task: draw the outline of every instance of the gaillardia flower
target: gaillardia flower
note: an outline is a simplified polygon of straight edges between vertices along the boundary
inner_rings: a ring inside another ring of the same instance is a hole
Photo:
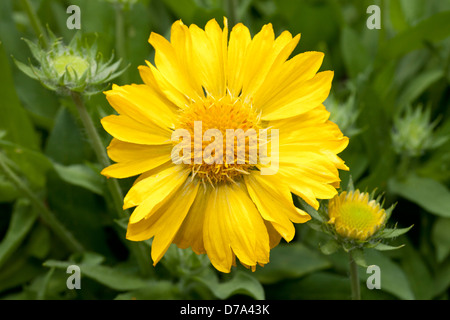
[[[387,216],[386,212],[375,199],[371,199],[369,193],[362,193],[358,190],[354,191],[345,191],[331,199],[328,206],[328,211],[330,219],[329,223],[334,224],[336,232],[342,237],[359,241],[365,241],[377,232],[380,228],[384,227]]]
[[[207,254],[214,267],[223,272],[229,272],[237,257],[242,264],[251,268],[268,263],[270,249],[277,245],[282,237],[287,241],[293,240],[295,232],[294,223],[302,223],[311,219],[308,214],[294,206],[292,192],[317,209],[319,205],[318,199],[331,199],[340,183],[338,169],[349,170],[337,155],[348,145],[348,140],[334,123],[328,121],[329,115],[323,104],[329,93],[333,76],[331,71],[318,72],[324,56],[321,52],[306,52],[289,58],[300,39],[300,35],[293,37],[287,30],[276,38],[271,24],[267,24],[252,38],[248,29],[242,24],[238,24],[229,32],[225,18],[223,30],[215,20],[208,21],[204,30],[195,25],[186,26],[179,20],[172,25],[170,41],[155,33],[150,34],[149,42],[155,48],[155,64],[138,67],[144,84],[116,86],[105,93],[109,102],[119,115],[111,115],[102,119],[102,126],[114,137],[108,148],[109,157],[116,163],[104,169],[101,173],[107,177],[122,178],[140,175],[124,199],[124,208],[136,207],[130,217],[127,232],[127,239],[137,241],[153,238],[151,254],[155,265],[173,242],[180,248],[191,248],[197,254]]]

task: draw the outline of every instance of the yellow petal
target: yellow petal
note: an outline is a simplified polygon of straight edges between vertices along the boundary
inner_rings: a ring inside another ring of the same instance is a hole
[[[176,193],[166,198],[161,206],[154,208],[147,216],[147,217],[136,222],[129,221],[126,238],[133,241],[141,241],[149,239],[155,236],[152,245],[152,257],[155,264],[157,263],[169,246],[176,234],[196,196],[198,188],[198,184],[193,184],[189,181],[185,181],[179,191],[183,193],[185,197],[177,199],[178,194]],[[157,237],[161,238],[154,244]]]
[[[272,102],[267,104],[263,109],[262,120],[276,120],[295,116],[308,111],[321,105],[327,98],[330,90],[334,73],[331,71],[324,71],[319,73],[313,78],[304,82],[295,88],[290,87],[286,87],[282,94],[277,95],[277,99]]]
[[[120,114],[126,115],[135,120],[144,124],[151,122],[159,126],[164,129],[169,128],[174,128],[174,122],[176,118],[172,108],[166,104],[168,102],[161,98],[160,94],[154,89],[146,85],[131,85],[119,86],[113,85],[112,90],[107,91],[105,92],[107,99],[113,108]]]
[[[212,192],[205,218],[204,235],[205,248],[213,264],[223,270],[229,270],[231,266],[230,255],[232,250],[243,264],[254,266],[259,262],[263,264],[269,262],[269,237],[265,225],[261,216],[250,198],[243,185],[223,184],[216,187]]]
[[[171,139],[172,131],[167,128],[164,129],[151,122],[144,124],[136,121],[125,115],[110,115],[100,120],[104,129],[114,137],[122,141],[133,143],[149,145],[153,145],[172,144]]]
[[[124,202],[124,209],[129,208],[134,206],[138,206],[131,215],[130,219],[130,223],[135,223],[148,216],[152,211],[160,207],[168,197],[178,190],[187,178],[190,171],[181,166],[173,166],[156,174],[141,180],[131,188],[125,197]]]
[[[297,55],[291,59],[282,64],[274,65],[271,71],[267,76],[263,83],[254,96],[254,102],[259,108],[264,109],[277,101],[293,90],[297,88],[306,81],[311,79],[315,76],[321,65],[323,60],[324,54],[320,52],[306,52]]]
[[[228,46],[228,50],[227,81],[227,87],[230,91],[233,96],[238,96],[242,88],[244,75],[243,70],[247,48],[251,41],[251,35],[249,29],[241,23],[235,25],[230,33],[230,37]]]
[[[158,211],[162,213],[160,217],[147,229],[147,232],[154,234],[151,250],[151,254],[154,266],[156,265],[165,253],[173,241],[197,194],[199,183],[193,183],[190,181],[186,181],[186,182],[171,199],[164,204]],[[149,220],[153,218],[151,217],[144,220]]]
[[[287,58],[286,51],[282,50],[291,42],[297,43],[299,39],[292,40],[292,35],[288,32],[284,32],[275,41],[273,28],[271,24],[268,24],[263,26],[260,32],[256,34],[247,48],[245,61],[243,67],[244,67],[242,97],[252,97],[262,84],[266,78],[274,63],[281,51],[282,53],[282,57]],[[289,47],[293,50],[293,46]]]
[[[311,218],[309,215],[294,206],[291,194],[289,188],[281,182],[274,176],[268,175],[263,176],[258,173],[245,176],[245,182],[249,193],[253,201],[264,219],[271,222],[273,226],[282,237],[287,241],[291,241],[295,234],[295,229],[291,221],[298,223],[302,223],[307,221]]]
[[[196,91],[200,89],[195,87],[196,80],[184,67],[180,62],[177,55],[177,52],[169,41],[160,35],[152,32],[149,39],[149,43],[155,48],[155,65],[158,71],[165,80],[171,84],[174,88],[188,97],[194,100],[201,96],[202,92]]]
[[[212,188],[206,185],[200,184],[197,196],[179,230],[173,242],[183,249],[190,247],[197,254],[202,254],[206,253],[203,241],[203,229],[205,214],[207,208],[208,200],[211,195]]]
[[[226,92],[226,83],[225,72],[226,68],[227,36],[227,28],[226,24],[223,31],[215,20],[214,18],[205,25],[205,31],[195,25],[191,25],[189,29],[196,58],[195,60],[189,62],[195,64],[195,70],[202,86],[204,87],[208,94],[214,97],[222,97]]]
[[[171,145],[157,146],[149,146],[129,143],[114,139],[113,139],[108,147],[108,154],[111,159],[118,162],[102,170],[101,174],[108,177],[121,178],[126,178],[151,170],[163,164],[171,161],[170,153],[172,148]]]

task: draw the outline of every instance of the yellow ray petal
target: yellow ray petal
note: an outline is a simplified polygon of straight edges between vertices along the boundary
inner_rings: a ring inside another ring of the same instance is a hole
[[[227,87],[231,94],[235,97],[239,95],[242,88],[244,75],[243,71],[243,66],[248,46],[251,41],[251,35],[249,29],[241,23],[235,25],[230,33],[230,36],[228,48],[228,61],[226,79],[227,77]]]
[[[172,166],[167,169],[162,171],[155,175],[146,178],[135,184],[126,195],[124,201],[124,209],[129,208],[134,206],[138,206],[131,215],[130,219],[130,223],[135,223],[148,216],[152,211],[160,207],[169,196],[176,192],[186,179],[189,173],[189,171],[180,166]]]
[[[232,184],[223,184],[215,188],[212,192],[211,200],[209,201],[205,219],[204,234],[205,248],[213,264],[217,264],[222,269],[226,269],[231,266],[230,258],[231,248],[242,263],[251,266],[256,266],[257,263],[267,263],[269,259],[269,237],[265,225],[261,216],[245,190],[245,186]],[[216,242],[217,238],[221,240]]]
[[[200,184],[197,196],[190,209],[177,234],[173,242],[183,249],[190,247],[197,254],[202,254],[206,253],[203,241],[203,229],[205,214],[212,188],[206,185]]]
[[[298,223],[302,223],[307,221],[311,218],[309,215],[294,206],[291,194],[289,188],[281,182],[274,176],[268,175],[264,176],[258,173],[250,175],[244,177],[249,194],[264,219],[271,222],[273,226],[282,237],[287,241],[291,241],[295,234],[295,229],[291,221]]]
[[[226,51],[228,30],[226,24],[223,30],[220,27],[216,20],[212,18],[206,25],[204,30],[194,25],[189,26],[189,31],[192,39],[193,49],[195,53],[195,60],[189,62],[195,65],[195,71],[200,82],[210,96],[221,97],[226,94],[226,82],[225,73],[227,61]]]
[[[306,81],[311,79],[315,76],[321,65],[323,60],[324,54],[320,52],[304,52],[296,56],[280,65],[274,66],[271,71],[267,76],[263,83],[254,96],[254,101],[257,106],[262,109],[269,108],[272,103],[276,103],[279,99],[284,97],[288,93],[302,85]]]
[[[104,129],[114,137],[122,141],[133,143],[149,145],[153,145],[172,144],[171,139],[172,130],[166,128],[164,129],[151,122],[144,124],[136,121],[125,115],[111,115],[101,119],[101,123]]]
[[[155,48],[155,65],[158,70],[164,79],[170,83],[175,89],[194,100],[201,96],[203,92],[195,91],[200,89],[193,86],[196,82],[190,73],[180,64],[177,53],[171,43],[161,35],[152,32],[149,39],[149,43]]]
[[[102,170],[101,174],[108,177],[121,178],[126,178],[151,170],[163,164],[171,161],[170,153],[172,148],[171,145],[157,146],[149,146],[129,143],[114,139],[113,139],[108,147],[108,154],[111,159],[118,162]]]
[[[313,78],[304,82],[295,88],[283,89],[284,95],[277,95],[278,98],[263,108],[262,120],[274,120],[292,117],[311,110],[321,105],[327,98],[330,90],[334,73],[331,71],[324,71],[319,73]]]
[[[191,181],[187,181],[177,192],[175,195],[160,208],[157,210],[162,212],[162,215],[146,231],[155,235],[152,243],[151,254],[154,266],[156,265],[165,253],[174,239],[190,208],[196,197],[199,185],[199,183],[192,183]]]
[[[174,128],[174,122],[176,118],[172,108],[166,104],[168,102],[161,98],[160,94],[153,88],[146,85],[129,85],[121,86],[113,85],[112,90],[106,91],[105,94],[108,101],[115,110],[120,114],[126,115],[135,120],[144,124],[151,122],[159,126],[164,129],[169,128]]]

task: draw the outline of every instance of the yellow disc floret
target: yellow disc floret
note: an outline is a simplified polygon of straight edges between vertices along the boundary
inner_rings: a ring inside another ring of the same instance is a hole
[[[380,204],[374,200],[370,200],[369,193],[362,193],[358,190],[354,191],[344,192],[330,200],[328,210],[330,219],[329,223],[334,224],[337,233],[343,237],[356,240],[365,241],[375,233],[384,223],[386,219],[386,214],[385,210],[381,208]]]
[[[213,185],[217,183],[234,181],[239,177],[248,173],[257,163],[257,154],[259,129],[261,128],[259,115],[255,111],[250,104],[236,98],[226,95],[219,100],[209,96],[188,106],[180,115],[180,121],[179,128],[185,129],[190,133],[192,150],[196,150],[195,140],[201,142],[202,161],[195,161],[195,151],[191,153],[190,167],[193,175]],[[216,138],[218,143],[209,156],[214,157],[215,161],[208,159],[205,150]],[[206,131],[213,129],[221,139],[215,136],[209,140],[204,139]],[[239,161],[239,148],[243,148],[244,154],[243,161]],[[233,141],[230,146],[229,141]]]

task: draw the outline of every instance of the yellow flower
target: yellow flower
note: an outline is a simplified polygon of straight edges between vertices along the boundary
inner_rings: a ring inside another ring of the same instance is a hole
[[[155,265],[161,259],[172,242],[182,248],[191,247],[195,253],[208,255],[214,267],[223,272],[229,272],[237,257],[242,264],[254,270],[257,264],[263,265],[269,262],[270,249],[277,245],[282,237],[287,241],[293,240],[295,232],[294,223],[302,223],[311,219],[308,214],[294,206],[291,192],[299,196],[316,209],[319,205],[318,199],[331,199],[340,183],[338,169],[349,170],[337,155],[349,144],[335,123],[328,121],[329,115],[323,104],[329,93],[333,76],[331,71],[318,72],[324,56],[318,52],[306,52],[288,59],[300,39],[300,34],[294,37],[286,31],[276,38],[271,24],[267,24],[252,38],[247,27],[238,23],[229,34],[226,19],[223,28],[214,20],[208,21],[204,30],[195,25],[186,26],[179,20],[172,25],[170,41],[155,33],[150,34],[149,42],[155,48],[155,66],[148,62],[139,68],[144,84],[115,86],[105,93],[109,102],[119,115],[112,115],[102,119],[103,128],[114,137],[108,149],[109,156],[116,163],[104,169],[101,173],[107,177],[122,178],[140,175],[124,199],[124,208],[135,207],[128,224],[127,239],[137,241],[153,238],[151,255]],[[228,129],[236,133],[240,130],[246,134],[230,141],[232,149],[226,148],[219,136],[228,137]],[[243,149],[239,149],[240,142],[245,142]]]
[[[336,232],[343,237],[356,240],[363,241],[367,240],[370,237],[384,225],[386,218],[386,212],[375,199],[370,199],[369,193],[362,193],[358,190],[355,191],[343,192],[330,200],[328,207],[328,211],[330,219],[329,223],[334,224]]]

